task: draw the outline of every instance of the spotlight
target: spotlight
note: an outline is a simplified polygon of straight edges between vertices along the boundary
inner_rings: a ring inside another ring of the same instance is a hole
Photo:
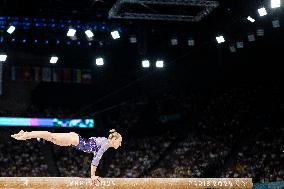
[[[58,57],[54,56],[53,55],[50,59],[50,63],[52,64],[56,64],[58,60]]]
[[[236,43],[237,48],[240,48],[238,49],[243,48],[244,48],[244,43],[241,41],[240,41]]]
[[[159,68],[163,68],[164,66],[164,62],[160,60],[156,61],[156,67]]]
[[[188,40],[188,46],[194,46],[195,44],[195,43],[194,39],[190,38]]]
[[[280,23],[279,20],[273,20],[272,22],[273,28],[279,28],[280,27]]]
[[[248,41],[251,42],[255,41],[255,37],[254,34],[249,34],[248,37]]]
[[[92,31],[90,29],[85,31],[86,36],[90,39],[93,38],[94,35]]]
[[[15,31],[16,28],[14,26],[10,26],[7,31],[10,35],[11,34]]]
[[[101,66],[104,65],[104,61],[103,58],[97,58],[96,60],[96,64],[97,66]]]
[[[0,57],[0,62],[5,62],[7,58],[7,55],[3,54],[1,54]]]
[[[135,35],[131,35],[129,39],[130,43],[137,43],[137,39]]]
[[[143,60],[142,63],[142,67],[147,68],[151,67],[150,66],[150,64],[149,60]]]
[[[278,8],[282,5],[281,4],[280,0],[271,0],[271,8]]]
[[[223,36],[220,36],[216,37],[216,39],[218,43],[222,43],[226,41],[225,40]]]
[[[255,23],[255,19],[251,18],[253,17],[248,16],[247,19],[248,20],[253,23],[254,21]]]
[[[228,48],[231,50],[229,51],[233,53],[236,52],[236,49],[234,45],[232,45]]]
[[[67,36],[70,37],[74,37],[76,32],[76,30],[71,28],[70,28],[67,33]]]
[[[264,29],[257,29],[257,36],[264,36]]]
[[[261,17],[267,15],[267,11],[266,10],[263,6],[262,8],[260,8],[259,7],[258,12]]]
[[[120,37],[119,32],[117,31],[112,31],[111,34],[112,38],[115,39],[119,39]]]
[[[172,46],[177,45],[178,45],[178,41],[177,37],[172,37],[171,40],[171,45],[174,45]]]

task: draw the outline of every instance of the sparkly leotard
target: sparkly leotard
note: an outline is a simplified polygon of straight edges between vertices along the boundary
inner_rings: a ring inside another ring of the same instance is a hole
[[[73,147],[79,150],[89,153],[93,153],[94,155],[92,162],[92,165],[97,166],[98,166],[100,160],[103,154],[109,147],[108,139],[104,137],[91,137],[88,139],[86,139],[82,138],[79,134],[79,144],[75,146],[76,145],[70,145]]]

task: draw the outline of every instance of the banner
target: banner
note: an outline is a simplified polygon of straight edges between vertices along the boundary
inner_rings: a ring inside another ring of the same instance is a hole
[[[88,83],[88,84],[92,82],[92,77],[91,70],[84,69],[86,70],[82,70],[82,83]]]
[[[30,118],[10,117],[0,117],[0,126],[24,126],[43,127],[69,127],[88,128],[94,128],[94,119],[69,119],[49,118]]]
[[[35,68],[34,69],[34,81],[39,82],[43,80],[41,79],[42,77],[41,73],[42,74],[41,70],[42,72],[41,68],[37,67]]]
[[[30,67],[21,67],[21,69],[20,80],[27,81],[32,81],[34,77],[33,69]]]
[[[76,83],[81,83],[82,76],[81,71],[82,70],[76,69],[74,71],[74,78],[75,76],[74,81]]]
[[[42,81],[50,82],[51,80],[51,68],[46,67],[42,69]]]
[[[64,69],[63,70],[62,77],[62,81],[65,83],[71,83],[72,73],[71,72],[72,70],[68,68]]]
[[[12,81],[16,81],[17,79],[17,67],[13,66],[11,69],[11,77]]]
[[[61,68],[43,67],[44,68],[38,67],[26,67],[12,66],[11,69],[11,80],[14,81],[29,81],[42,82],[40,81],[49,82],[53,82],[74,83],[81,83],[88,84],[92,83],[92,72],[90,69],[86,69],[80,70],[82,69]]]
[[[61,82],[62,80],[62,72],[61,68],[53,68],[53,73],[52,71],[53,76],[53,80],[51,81],[56,82]]]

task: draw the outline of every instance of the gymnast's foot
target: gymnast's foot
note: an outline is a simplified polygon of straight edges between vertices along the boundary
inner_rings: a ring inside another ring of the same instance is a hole
[[[10,136],[18,140],[23,140],[30,139],[29,134],[29,132],[26,132],[22,130],[17,134],[12,135]]]

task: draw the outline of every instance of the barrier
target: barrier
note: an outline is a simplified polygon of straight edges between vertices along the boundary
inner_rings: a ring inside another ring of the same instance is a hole
[[[0,188],[17,188],[21,189],[26,188],[45,188],[54,189],[73,188],[88,189],[92,188],[109,189],[115,188],[118,189],[147,189],[173,189],[208,188],[215,188],[248,189],[252,189],[252,179],[248,178],[101,178],[99,183],[93,185],[90,178],[70,177],[0,177]]]

